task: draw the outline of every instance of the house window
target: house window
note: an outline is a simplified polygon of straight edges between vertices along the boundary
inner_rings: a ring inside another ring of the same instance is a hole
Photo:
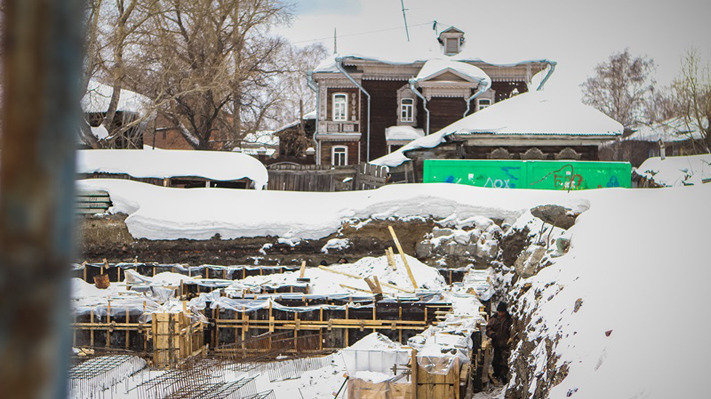
[[[400,112],[400,116],[401,122],[414,122],[414,99],[405,98],[401,100]]]
[[[491,104],[491,99],[478,99],[478,110],[481,110],[490,106]]]
[[[333,146],[332,149],[332,165],[337,166],[342,166],[348,164],[348,160],[347,147],[343,146]]]
[[[333,121],[347,121],[348,99],[347,94],[343,93],[336,93],[333,95],[332,118]]]
[[[446,42],[445,53],[448,54],[455,54],[459,53],[459,38],[447,38],[445,44]]]

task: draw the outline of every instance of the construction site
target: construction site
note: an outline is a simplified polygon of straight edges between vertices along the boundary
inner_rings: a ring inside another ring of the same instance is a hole
[[[71,398],[115,397],[156,398],[280,398],[279,383],[300,378],[306,372],[336,371],[332,383],[318,397],[349,398],[461,398],[483,389],[485,352],[483,330],[492,293],[491,269],[432,267],[405,253],[393,227],[387,226],[391,244],[381,256],[364,257],[354,262],[308,264],[232,266],[167,264],[134,262],[114,263],[106,261],[73,265],[73,342],[76,364],[71,371]],[[331,250],[339,245],[329,240]]]

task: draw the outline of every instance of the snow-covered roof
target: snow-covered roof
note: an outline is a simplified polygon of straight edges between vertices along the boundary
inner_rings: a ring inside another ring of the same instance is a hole
[[[242,144],[253,144],[267,146],[279,146],[279,137],[273,134],[272,131],[261,130],[254,133],[250,133],[246,135],[242,140]]]
[[[336,60],[340,58],[347,62],[355,60],[370,61],[393,65],[406,65],[436,59],[444,59],[462,62],[480,62],[500,67],[523,65],[533,63],[551,63],[546,59],[533,59],[516,61],[506,60],[484,60],[480,58],[464,52],[455,55],[445,56],[439,48],[435,50],[404,52],[399,54],[395,53],[390,53],[381,55],[373,54],[350,53],[334,54],[321,61],[313,70],[314,73],[340,73],[336,65]]]
[[[474,134],[504,136],[540,135],[555,136],[617,136],[622,134],[623,126],[601,112],[576,100],[565,97],[554,96],[544,91],[535,91],[521,94],[494,104],[488,107],[451,124],[437,132],[414,141],[392,153],[372,161],[372,164],[393,167],[397,166],[410,159],[403,155],[405,151],[421,148],[432,148],[443,142],[446,136],[453,134]]]
[[[619,123],[591,106],[585,105],[576,99],[552,95],[545,91],[533,91],[514,96],[468,116],[444,128],[462,134],[529,135],[616,136],[622,134],[623,126]]]
[[[410,141],[418,139],[424,136],[424,131],[421,129],[406,125],[400,125],[398,126],[391,126],[385,129],[385,136],[387,141]]]
[[[665,157],[665,160],[658,157],[653,157],[646,160],[636,169],[635,173],[641,176],[651,180],[660,185],[669,187],[699,184],[711,180],[711,154],[700,154],[702,155],[680,156]]]
[[[89,113],[96,113],[107,112],[108,110],[113,90],[111,86],[104,84],[92,79],[87,86],[87,91],[81,101],[81,105],[84,112]],[[138,113],[143,114],[146,108],[151,102],[149,98],[145,96],[129,90],[121,89],[120,93],[117,111]]]
[[[210,180],[221,181],[231,181],[247,178],[253,181],[257,190],[265,187],[268,181],[268,172],[264,165],[255,158],[244,154],[232,152],[185,150],[123,150],[99,149],[101,150],[77,150],[77,172],[83,174],[99,173],[116,174],[125,174],[138,178],[202,177]]]
[[[474,82],[487,86],[491,86],[491,79],[484,71],[477,67],[464,62],[458,61],[448,58],[435,58],[427,61],[420,70],[414,80],[418,82],[424,81],[448,71],[460,76],[465,79]]]
[[[301,121],[302,120],[295,120],[276,129],[271,133],[273,133],[280,132],[287,129],[297,126]],[[303,115],[303,120],[315,120],[316,118],[316,111],[314,110],[312,111],[307,113]]]
[[[675,117],[659,123],[651,125],[644,125],[623,140],[630,140],[652,142],[657,142],[660,140],[664,142],[673,142],[684,141],[690,139],[698,140],[704,138],[704,134],[700,131],[698,122],[695,120],[687,120],[682,117]],[[704,123],[708,126],[708,120]]]
[[[255,148],[251,147],[252,148],[235,147],[231,150],[234,152],[240,153],[253,156],[257,156],[264,155],[268,157],[272,156],[276,153],[276,149],[272,148],[268,148],[263,146]]]

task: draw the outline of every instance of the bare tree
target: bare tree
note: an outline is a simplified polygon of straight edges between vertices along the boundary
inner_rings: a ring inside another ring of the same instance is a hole
[[[182,133],[187,142],[197,149],[213,149],[215,141],[221,142],[220,147],[238,139],[245,131],[244,124],[259,125],[265,109],[278,100],[268,97],[264,89],[269,83],[269,76],[283,72],[276,60],[279,48],[285,45],[285,40],[268,35],[270,28],[276,24],[286,22],[290,19],[289,9],[279,0],[159,0],[159,11],[149,20],[140,43],[142,58],[141,65],[145,65],[145,70],[138,74],[142,86],[156,103],[161,116]]]
[[[126,84],[127,72],[130,62],[131,52],[136,52],[136,38],[144,24],[157,12],[157,0],[90,0],[87,5],[87,26],[84,86],[86,93],[89,86],[89,80],[98,78],[108,84],[112,89],[106,110],[98,123],[106,129],[108,136],[100,139],[91,134],[88,123],[82,125],[82,140],[92,147],[114,147],[117,140],[122,137],[134,127],[144,121],[152,113],[146,112],[130,121],[116,122],[121,93]]]
[[[308,72],[314,70],[318,63],[327,57],[329,53],[327,49],[319,43],[303,47],[287,46],[283,48],[280,56],[286,64],[290,65],[290,70],[286,73],[279,75],[276,80],[275,85],[280,97],[280,103],[272,110],[272,117],[278,125],[291,122],[302,117],[301,110],[308,112],[316,109],[316,95],[308,86],[306,81]]]
[[[596,66],[594,75],[590,77],[581,85],[583,90],[583,102],[596,108],[621,123],[628,128],[642,121],[644,104],[655,83],[651,75],[655,68],[654,60],[643,56],[633,56],[627,48],[622,52],[613,54],[604,62]]]
[[[679,110],[690,130],[697,127],[705,142],[705,151],[708,152],[711,147],[711,65],[703,65],[697,50],[691,48],[682,59],[681,73],[679,77],[674,81],[673,86],[677,95],[677,102]]]

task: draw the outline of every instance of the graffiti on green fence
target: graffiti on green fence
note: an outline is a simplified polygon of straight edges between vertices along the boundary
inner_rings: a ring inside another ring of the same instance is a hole
[[[629,163],[617,162],[571,161],[526,161],[504,160],[426,160],[424,164],[423,182],[443,182],[464,184],[482,187],[503,188],[523,188],[569,190],[577,190],[608,187],[631,187],[631,167]]]

